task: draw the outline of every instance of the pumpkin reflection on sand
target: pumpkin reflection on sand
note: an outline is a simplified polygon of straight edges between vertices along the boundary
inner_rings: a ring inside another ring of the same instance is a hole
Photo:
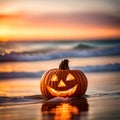
[[[51,116],[51,119],[58,120],[68,120],[72,118],[76,119],[80,117],[81,112],[89,111],[88,110],[88,106],[89,106],[86,99],[84,98],[73,98],[65,101],[60,100],[62,101],[57,100],[59,101],[55,100],[57,101],[50,101],[50,102],[48,101],[43,104],[42,107],[41,111],[42,111],[43,118],[45,117],[46,119],[48,115],[49,116],[49,120]]]

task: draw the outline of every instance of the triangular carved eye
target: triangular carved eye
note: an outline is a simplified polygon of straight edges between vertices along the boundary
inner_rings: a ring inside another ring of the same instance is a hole
[[[51,81],[58,81],[58,78],[56,74],[53,74],[52,78],[51,76]]]
[[[69,73],[67,76],[66,81],[76,80],[75,79],[73,75]]]

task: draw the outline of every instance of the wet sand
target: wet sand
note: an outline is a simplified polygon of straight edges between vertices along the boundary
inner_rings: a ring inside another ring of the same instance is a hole
[[[45,101],[37,103],[31,104],[18,105],[10,106],[4,106],[0,107],[0,119],[3,120],[71,120],[69,119],[78,120],[115,120],[119,120],[120,116],[119,112],[120,110],[120,101],[119,103],[120,97],[116,96],[112,96],[110,97],[99,97],[84,99],[86,98],[79,99],[75,99],[67,101],[62,101],[64,102],[59,101],[45,102]]]

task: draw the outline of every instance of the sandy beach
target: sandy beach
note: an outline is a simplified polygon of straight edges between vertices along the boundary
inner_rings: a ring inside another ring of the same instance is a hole
[[[0,107],[0,119],[5,120],[23,120],[21,119],[28,120],[62,120],[64,119],[69,120],[73,119],[74,120],[78,119],[85,120],[108,120],[112,119],[115,120],[119,120],[120,116],[119,112],[120,110],[120,105],[119,101],[120,97],[116,96],[112,96],[110,97],[100,97],[85,99],[80,100],[77,105],[74,103],[72,105],[68,104],[71,102],[61,102],[54,106],[55,105],[51,105],[56,103],[49,104],[45,106],[44,100],[43,102],[42,102],[31,104],[18,105],[10,106],[5,106]],[[77,101],[73,100],[73,102],[75,102]],[[79,100],[78,98],[77,102]]]

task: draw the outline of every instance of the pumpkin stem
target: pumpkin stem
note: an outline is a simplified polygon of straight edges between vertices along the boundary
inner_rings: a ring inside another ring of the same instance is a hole
[[[59,68],[61,70],[69,70],[69,68],[68,64],[69,60],[65,59],[60,63]]]

